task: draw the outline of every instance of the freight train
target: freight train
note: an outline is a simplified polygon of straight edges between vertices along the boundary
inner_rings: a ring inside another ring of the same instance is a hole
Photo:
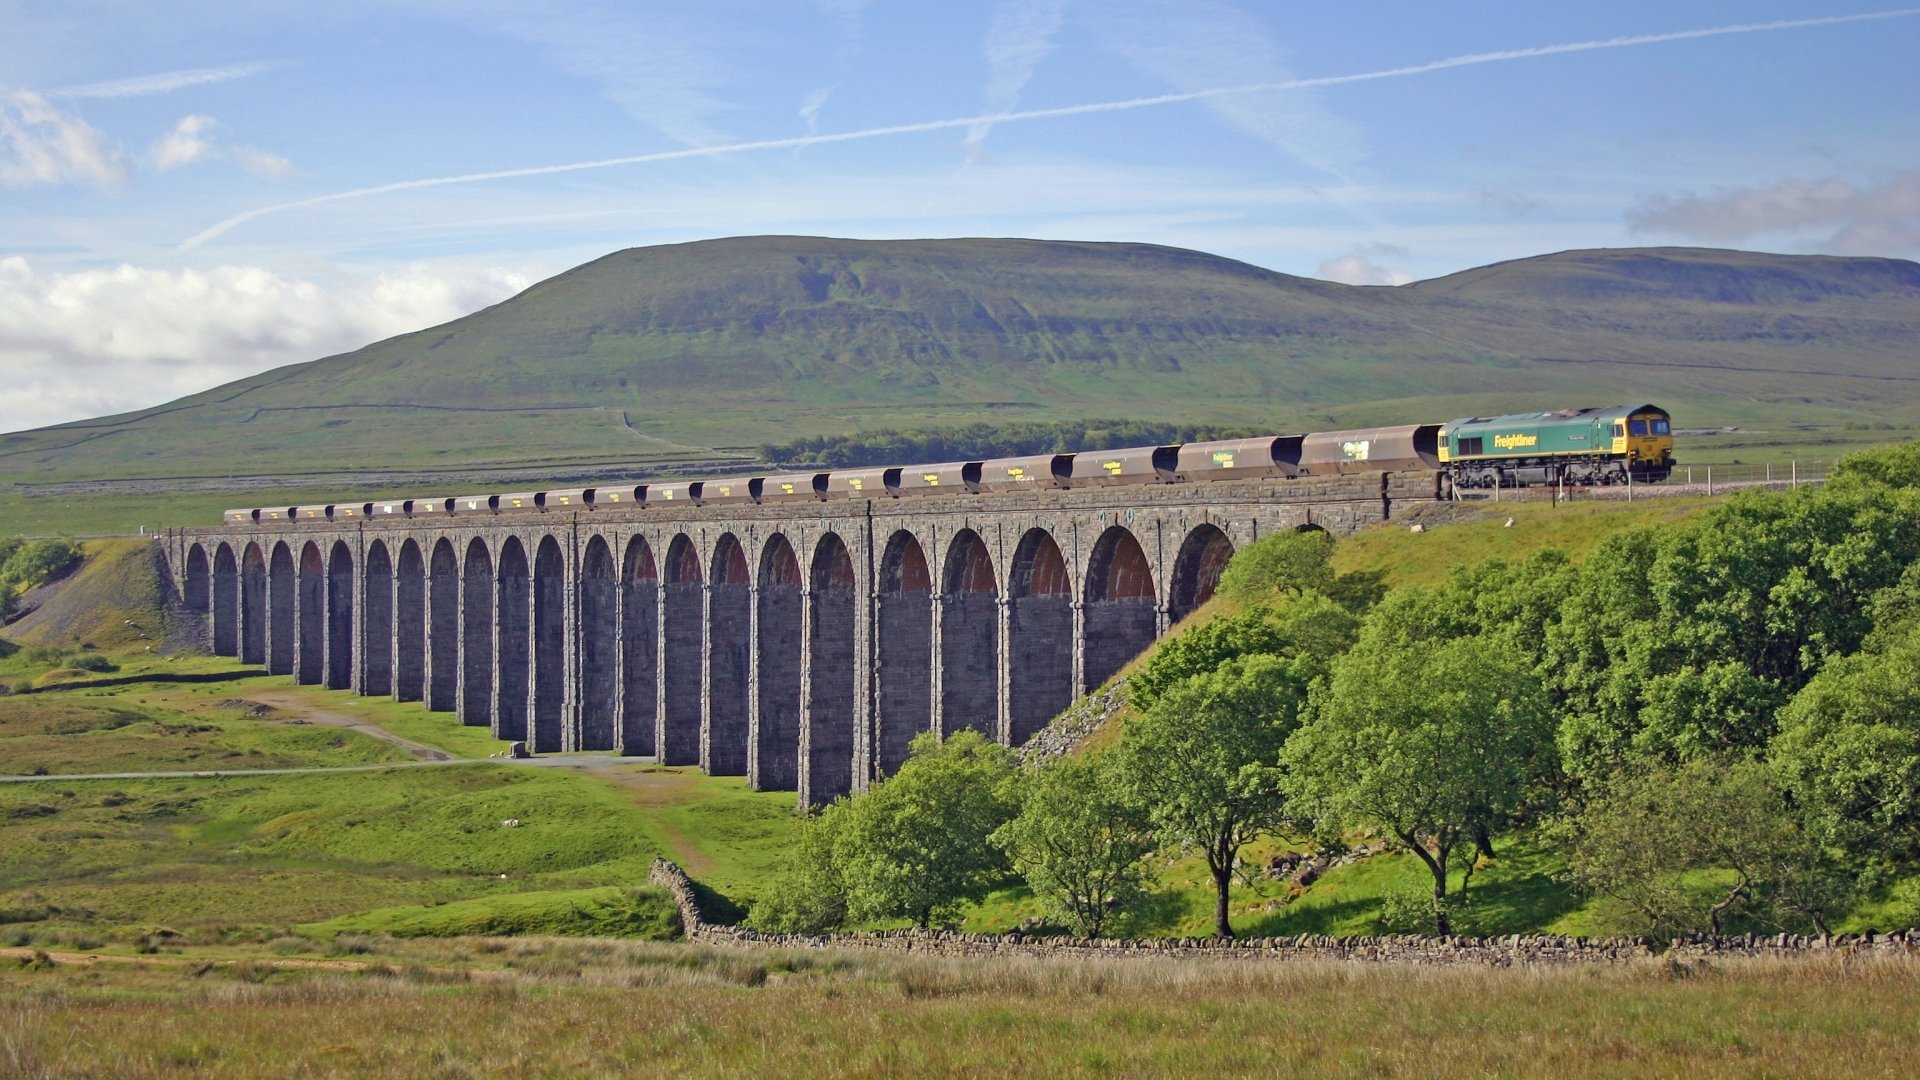
[[[1321,476],[1369,472],[1430,472],[1455,490],[1561,483],[1586,485],[1660,481],[1671,472],[1673,443],[1669,413],[1650,404],[1529,413],[1426,424],[919,465],[861,468],[702,480],[287,507],[231,509],[223,517],[228,525],[410,519],[688,505],[770,504],[865,499],[905,499],[936,495]]]

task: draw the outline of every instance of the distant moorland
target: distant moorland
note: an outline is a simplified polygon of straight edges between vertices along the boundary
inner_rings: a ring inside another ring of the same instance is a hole
[[[716,468],[757,458],[759,447],[864,432],[1110,418],[1176,425],[1294,430],[1432,420],[1496,411],[1649,400],[1671,409],[1683,429],[1744,428],[1726,447],[1862,444],[1920,425],[1920,382],[1911,344],[1920,333],[1920,265],[1904,261],[1677,249],[1582,250],[1503,263],[1399,288],[1357,287],[1292,277],[1203,253],[1146,245],[1000,240],[856,241],[801,237],[754,237],[625,250],[560,275],[475,315],[346,354],[277,369],[148,410],[0,436],[0,516],[28,532],[155,523],[179,507],[152,494],[203,491],[192,512],[221,503],[217,492],[331,487],[386,494],[487,482],[518,469],[531,476],[644,474],[668,467]],[[104,497],[134,498],[125,512],[79,513]]]

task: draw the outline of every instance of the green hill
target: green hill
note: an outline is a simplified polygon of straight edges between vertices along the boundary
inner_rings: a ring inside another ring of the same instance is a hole
[[[1123,418],[1290,429],[1445,418],[1474,412],[1648,398],[1671,408],[1684,426],[1835,426],[1865,420],[1907,429],[1920,420],[1920,264],[1674,248],[1572,252],[1504,263],[1400,288],[1354,287],[1287,276],[1203,253],[1147,245],[998,240],[858,241],[800,237],[754,237],[625,250],[559,275],[476,315],[349,353],[277,369],[149,410],[0,436],[0,476],[19,495],[86,495],[139,489],[437,485],[477,473],[593,467],[642,472],[676,461],[696,468],[743,448],[809,434],[950,425],[981,420]]]

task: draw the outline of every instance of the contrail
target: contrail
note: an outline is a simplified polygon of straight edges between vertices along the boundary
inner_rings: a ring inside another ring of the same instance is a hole
[[[266,71],[277,65],[262,62],[252,62],[228,67],[185,70],[111,81],[54,88],[38,92],[44,98],[121,98],[166,93],[192,86],[228,81],[248,77]]]
[[[837,133],[817,134],[679,149],[615,158],[411,180],[349,190],[254,209],[232,216],[181,242],[179,251],[191,250],[253,219],[288,210],[406,190],[772,150],[789,149],[962,128],[1140,109],[1248,93],[1318,88],[1417,75],[1456,68],[1571,53],[1633,47],[1693,39],[1815,27],[1920,15],[1920,7],[1866,13],[1753,23],[1594,40],[1462,55],[1421,64],[1360,73],[1221,87],[1120,100],[891,125]]]

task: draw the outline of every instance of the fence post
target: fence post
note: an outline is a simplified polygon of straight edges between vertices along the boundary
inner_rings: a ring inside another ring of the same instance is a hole
[[[1710,496],[1714,493],[1713,489],[1712,466],[1707,466],[1706,479],[1707,494]]]
[[[1792,471],[1791,486],[1797,488],[1797,459],[1794,459],[1791,465]]]

